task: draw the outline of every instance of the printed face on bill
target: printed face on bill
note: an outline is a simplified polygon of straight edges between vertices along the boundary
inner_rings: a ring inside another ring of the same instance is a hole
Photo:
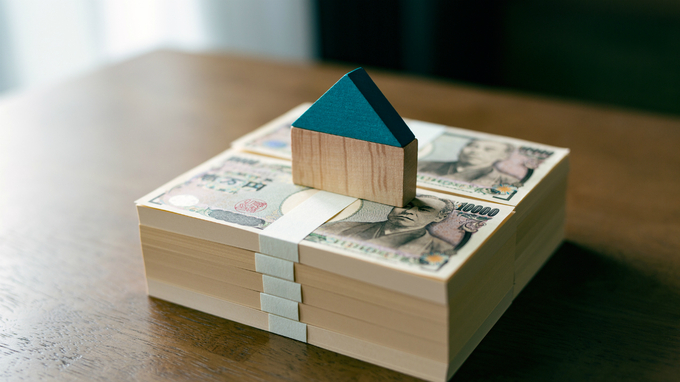
[[[442,200],[435,198],[429,198],[421,197],[413,200],[403,208],[397,207],[393,208],[386,219],[393,225],[402,228],[423,228],[432,223],[442,221],[446,216],[440,212],[446,207],[446,203]]]
[[[506,159],[511,154],[512,146],[502,142],[483,140],[473,140],[463,148],[462,147],[459,157],[460,165],[480,167],[493,165],[495,162]]]

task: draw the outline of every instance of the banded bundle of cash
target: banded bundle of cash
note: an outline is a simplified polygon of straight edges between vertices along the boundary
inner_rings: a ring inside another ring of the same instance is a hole
[[[138,200],[141,240],[150,295],[429,380],[446,380],[454,373],[563,239],[568,150],[470,131],[407,120],[420,143],[417,197],[403,209],[299,186],[291,182],[289,125],[308,107],[303,105],[235,142],[232,148]]]

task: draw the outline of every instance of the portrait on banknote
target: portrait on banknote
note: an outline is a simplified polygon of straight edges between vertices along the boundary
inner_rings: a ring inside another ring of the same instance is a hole
[[[421,195],[420,197],[413,200],[404,207],[392,207],[385,220],[376,222],[338,222],[329,224],[325,227],[325,231],[346,237],[350,239],[359,239],[382,246],[414,253],[435,253],[451,256],[454,252],[454,247],[449,243],[431,235],[427,230],[427,226],[443,221],[453,211],[454,205],[450,200],[443,199],[432,196]]]
[[[417,179],[419,186],[464,193],[495,200],[509,201],[517,196],[518,191],[530,184],[532,185],[537,181],[532,179],[536,174],[535,170],[553,155],[553,151],[536,146],[532,146],[524,142],[501,137],[487,136],[465,132],[458,133],[456,129],[450,129],[420,151],[419,155]]]
[[[415,199],[402,208],[364,201],[361,209],[350,217],[341,221],[332,221],[323,225],[306,239],[353,252],[400,262],[424,269],[437,270],[442,266],[464,246],[473,235],[498,213],[497,209],[481,207],[474,213],[463,211],[465,204],[451,199],[429,194],[418,194]]]
[[[472,139],[458,151],[456,160],[450,161],[419,161],[418,166],[419,173],[431,174],[488,187],[504,185],[519,185],[521,180],[517,175],[501,171],[496,165],[500,162],[508,159],[515,150],[515,146],[509,143],[478,139]]]

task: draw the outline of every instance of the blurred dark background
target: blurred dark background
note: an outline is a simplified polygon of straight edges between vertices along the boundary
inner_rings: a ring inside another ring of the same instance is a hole
[[[665,114],[680,115],[680,0],[378,0],[134,0],[62,0],[58,2],[37,0],[0,0],[0,97],[29,88],[45,86],[154,50],[167,48],[196,52],[226,52],[287,61],[314,61],[339,62],[406,73],[472,85]]]
[[[463,83],[499,88],[566,99],[669,114],[680,114],[680,1],[650,0],[550,0],[502,0],[448,1],[440,0],[402,1],[316,0],[313,9],[316,19],[318,56],[322,61],[340,62],[405,72]]]

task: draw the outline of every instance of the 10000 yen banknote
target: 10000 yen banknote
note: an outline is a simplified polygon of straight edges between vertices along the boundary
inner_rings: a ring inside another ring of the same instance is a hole
[[[415,269],[436,273],[442,268],[444,275],[454,268],[456,264],[448,264],[452,261],[459,264],[479,247],[483,241],[511,214],[512,207],[483,202],[419,189],[416,198],[402,208],[365,201],[360,205],[348,207],[343,217],[334,219],[324,224],[307,237],[306,241],[316,243],[357,256],[363,256],[399,264],[406,269]]]
[[[417,176],[418,186],[445,192],[465,195],[515,206],[524,198],[538,182],[568,155],[569,150],[511,138],[412,120],[404,119],[419,140],[418,171]],[[310,104],[303,104],[255,131],[235,141],[231,146],[236,149],[289,160],[291,156],[290,139],[290,128],[292,123],[308,108]]]
[[[392,265],[400,269],[437,274],[453,257],[467,257],[480,246],[512,212],[513,208],[419,189],[416,199],[402,209],[359,199],[308,236],[304,241],[339,253]],[[262,232],[269,225],[319,191],[293,184],[289,162],[230,150],[169,183],[165,186],[141,199],[137,203],[146,207],[162,209],[192,218],[196,218]]]

